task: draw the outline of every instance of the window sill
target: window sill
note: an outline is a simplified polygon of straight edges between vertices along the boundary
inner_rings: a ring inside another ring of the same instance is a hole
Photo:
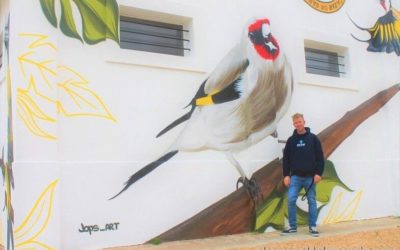
[[[353,83],[351,78],[343,78],[333,77],[320,75],[305,73],[299,78],[299,84],[310,85],[314,86],[327,87],[345,90],[356,91],[360,90],[357,84]]]
[[[192,56],[183,57],[156,53],[139,51],[123,49],[117,49],[119,50],[107,57],[105,61],[109,63],[125,64],[141,66],[146,67],[166,69],[180,71],[185,71],[197,73],[202,74],[206,73],[206,67],[197,61],[205,61],[203,60],[194,60]]]

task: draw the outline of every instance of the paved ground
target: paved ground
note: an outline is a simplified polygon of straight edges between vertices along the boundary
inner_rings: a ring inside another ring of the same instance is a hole
[[[168,242],[157,245],[141,245],[111,248],[107,248],[107,250],[203,250],[258,250],[281,249],[356,249],[360,250],[371,249],[395,249],[400,250],[400,217],[384,217],[386,218],[345,222],[319,226],[319,230],[321,234],[318,238],[310,236],[306,228],[300,228],[296,235],[286,236],[280,236],[279,232],[263,233],[254,233],[242,234],[195,240]]]

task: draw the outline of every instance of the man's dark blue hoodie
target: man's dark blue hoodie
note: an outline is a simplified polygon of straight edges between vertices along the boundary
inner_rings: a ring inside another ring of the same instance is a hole
[[[290,176],[294,175],[303,177],[307,177],[317,175],[323,176],[322,175],[324,168],[324,158],[322,149],[321,144],[319,140],[316,135],[310,132],[310,128],[306,127],[306,132],[303,134],[298,134],[296,130],[294,130],[293,135],[289,137],[289,138],[284,149],[283,162],[283,176]]]

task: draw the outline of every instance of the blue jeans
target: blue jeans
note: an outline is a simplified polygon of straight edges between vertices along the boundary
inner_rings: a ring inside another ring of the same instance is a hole
[[[313,177],[307,177],[291,176],[291,180],[288,189],[288,208],[289,224],[291,228],[297,228],[297,222],[296,217],[297,209],[296,202],[301,188],[303,188],[307,191],[313,180]],[[315,184],[313,184],[309,191],[307,195],[309,215],[309,227],[316,227],[317,213],[316,193]]]

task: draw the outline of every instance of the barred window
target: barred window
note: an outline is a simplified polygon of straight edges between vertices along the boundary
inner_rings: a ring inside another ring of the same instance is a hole
[[[340,53],[311,48],[305,48],[306,72],[308,73],[336,77],[342,77],[345,73],[344,68],[345,70],[344,57],[338,54]]]
[[[145,51],[171,55],[184,56],[186,51],[190,51],[189,44],[189,39],[187,39],[189,31],[184,29],[183,25],[160,22],[135,18],[132,17],[120,16],[120,48],[127,49]]]

